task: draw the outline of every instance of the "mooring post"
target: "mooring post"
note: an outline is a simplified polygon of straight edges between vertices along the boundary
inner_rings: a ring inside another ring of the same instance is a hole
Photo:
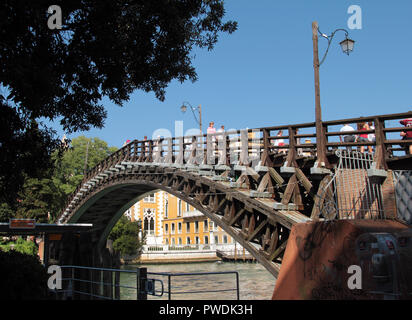
[[[136,280],[137,296],[137,300],[147,300],[146,284],[147,276],[147,268],[137,268],[136,275]]]

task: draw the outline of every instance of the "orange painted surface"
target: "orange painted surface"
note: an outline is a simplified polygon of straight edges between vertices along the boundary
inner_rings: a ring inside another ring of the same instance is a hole
[[[393,221],[354,220],[339,220],[326,222],[312,222],[295,225],[291,231],[279,275],[272,298],[284,300],[306,300],[377,299],[399,298],[412,299],[412,272],[412,229],[400,223]],[[351,289],[348,283],[352,274],[347,272],[350,265],[361,266],[361,289]],[[387,294],[391,292],[398,295]]]

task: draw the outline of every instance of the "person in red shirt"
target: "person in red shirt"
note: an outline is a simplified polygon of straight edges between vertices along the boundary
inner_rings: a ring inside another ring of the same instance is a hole
[[[412,140],[412,132],[412,131],[403,131],[399,134],[401,135],[403,140]],[[412,128],[412,118],[408,118],[408,119],[401,120],[400,123],[406,127],[410,128],[411,126]],[[407,146],[405,147],[407,155],[409,150],[409,154],[412,154],[412,141],[409,144],[409,149]]]
[[[367,122],[360,122],[362,123],[358,123],[357,126],[358,131],[365,131],[370,130],[370,128]],[[357,138],[357,141],[362,142],[370,142],[368,139],[368,133],[362,134],[364,133],[360,134],[359,134]],[[368,150],[371,154],[373,153],[372,146],[368,146]],[[365,147],[366,146],[361,146],[360,149],[361,153],[364,153]]]

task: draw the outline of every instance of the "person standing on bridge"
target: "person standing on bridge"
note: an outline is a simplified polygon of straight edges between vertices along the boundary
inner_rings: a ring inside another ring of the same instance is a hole
[[[213,121],[209,123],[209,127],[207,129],[207,135],[214,134],[216,133],[216,128],[214,127],[214,123]],[[215,140],[216,142],[216,136],[212,136],[212,143],[213,141],[212,146],[213,150],[215,150],[216,146]]]
[[[279,139],[275,139],[274,144],[274,146],[278,147],[279,146],[283,146],[285,145],[283,137]],[[275,152],[278,153],[286,153],[286,150],[284,149],[275,149]],[[277,135],[275,136],[278,137],[282,137],[283,135],[283,130],[279,130]]]
[[[343,135],[343,141],[346,143],[355,142],[356,140],[356,136],[352,134],[345,134],[347,135]],[[340,130],[340,132],[344,132],[347,133],[353,131],[355,131],[353,127],[348,124],[344,124],[344,125]],[[349,152],[353,151],[351,146],[347,146],[346,149]],[[339,136],[340,140],[341,143],[342,141],[342,136]]]
[[[216,128],[214,127],[214,123],[213,121],[209,123],[209,127],[207,129],[207,134],[212,134],[216,133]]]
[[[370,130],[370,128],[367,122],[360,122],[362,123],[358,123],[357,127],[358,131],[365,131]],[[362,133],[358,135],[357,141],[362,142],[369,142],[367,133]],[[363,153],[364,153],[365,149],[365,146],[361,146],[360,148],[360,152]],[[368,146],[368,150],[371,154],[373,153],[372,146]]]
[[[400,134],[402,138],[402,140],[410,140],[409,146],[407,145],[405,146],[405,150],[406,154],[412,154],[412,131],[402,131]],[[412,118],[408,118],[400,121],[401,124],[408,128],[411,128],[412,126]]]

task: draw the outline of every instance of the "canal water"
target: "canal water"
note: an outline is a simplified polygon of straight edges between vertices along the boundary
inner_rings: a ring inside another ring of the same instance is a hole
[[[241,300],[269,300],[272,296],[276,279],[263,266],[258,263],[232,262],[203,262],[200,263],[158,264],[151,264],[129,265],[121,266],[125,270],[135,270],[139,267],[147,267],[148,279],[159,279],[155,283],[156,294],[160,296],[163,282],[164,292],[163,296],[159,297],[148,295],[149,300],[168,300],[168,276],[152,274],[155,273],[187,273],[210,272],[223,272],[234,271],[238,272],[239,278],[239,295]],[[236,274],[210,274],[212,275],[174,276],[171,277],[171,300],[236,300],[237,296],[236,291],[230,289],[236,289]],[[124,286],[136,287],[136,273],[121,273],[120,284]],[[121,288],[121,300],[136,300],[136,290],[129,288]],[[188,291],[192,293],[183,293]]]

